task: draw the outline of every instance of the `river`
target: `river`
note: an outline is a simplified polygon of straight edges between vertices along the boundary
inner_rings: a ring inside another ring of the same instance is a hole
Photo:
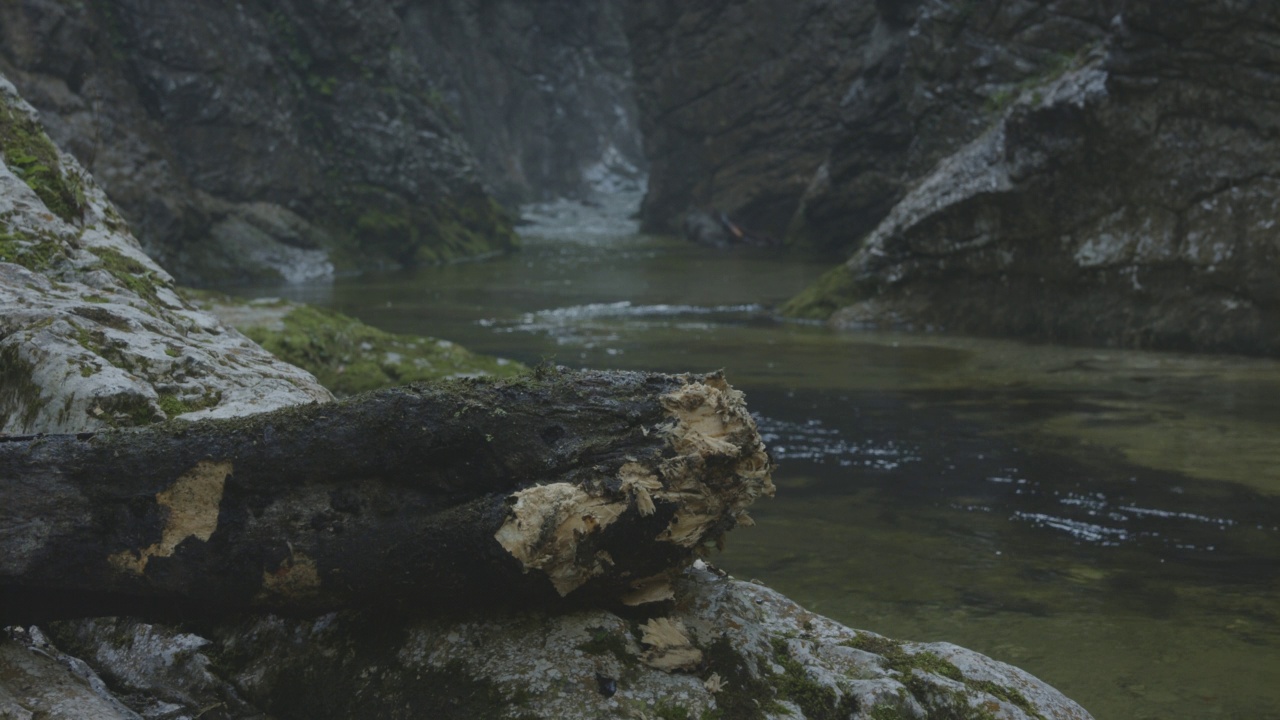
[[[756,527],[736,530],[715,563],[739,578],[757,578],[814,610],[852,626],[907,640],[954,642],[1025,668],[1076,699],[1100,719],[1280,718],[1280,362],[1259,359],[1071,348],[926,333],[834,332],[820,325],[779,320],[769,310],[825,271],[830,262],[764,250],[719,251],[637,234],[628,216],[637,198],[618,196],[594,208],[564,202],[530,209],[523,252],[486,261],[340,279],[330,283],[250,289],[250,295],[277,295],[334,308],[389,331],[446,337],[472,349],[532,363],[546,360],[571,366],[684,372],[724,368],[731,383],[744,390],[779,466],[777,497],[753,508]]]

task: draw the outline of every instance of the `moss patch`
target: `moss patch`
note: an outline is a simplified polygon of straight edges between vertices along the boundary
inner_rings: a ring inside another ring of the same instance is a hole
[[[771,676],[779,697],[795,703],[809,720],[840,720],[850,717],[857,710],[855,698],[851,695],[840,697],[836,691],[811,679],[801,663],[791,656],[785,640],[777,639],[772,641],[773,659],[784,668],[783,674]]]
[[[884,666],[903,675],[903,682],[916,698],[932,708],[938,707],[952,714],[938,715],[937,717],[973,718],[980,720],[993,716],[989,709],[981,707],[974,708],[971,703],[973,692],[985,693],[1016,706],[1032,717],[1044,720],[1044,716],[1038,712],[1019,690],[990,681],[967,679],[957,666],[931,651],[924,651],[912,654],[906,652],[901,642],[865,633],[859,633],[857,637],[841,644],[879,655],[883,658]],[[922,676],[915,674],[916,670],[964,683],[967,691],[960,693],[945,693],[926,682]],[[872,717],[878,720],[893,720],[896,709],[884,706],[881,718],[873,709]],[[949,697],[938,698],[945,694]]]
[[[714,673],[718,674],[725,684],[725,689],[716,695],[717,717],[723,720],[763,720],[767,713],[777,714],[783,712],[784,708],[776,702],[776,691],[772,685],[760,677],[753,675],[746,659],[734,649],[731,642],[726,638],[722,637],[703,650],[706,667],[704,679]]]
[[[163,392],[159,394],[157,403],[169,418],[217,405],[221,399],[221,394],[208,392],[201,396],[194,398],[182,398],[175,393]]]
[[[512,718],[516,720],[539,720],[540,716],[522,709],[529,701],[522,693],[511,693],[485,679],[473,677],[460,662],[455,661],[441,668],[433,668],[407,676],[403,672],[371,666],[360,668],[365,674],[357,681],[354,672],[350,683],[334,683],[329,678],[345,676],[337,673],[328,674],[295,667],[280,676],[271,703],[274,710],[296,711],[298,717],[344,716],[351,717],[416,717],[415,712],[429,712],[431,717],[456,720],[470,720],[482,718]],[[365,686],[373,687],[373,692],[358,693]]]
[[[146,397],[139,395],[122,395],[107,397],[99,402],[98,408],[102,414],[98,416],[110,426],[120,428],[145,426],[162,419],[156,412],[155,408]]]
[[[825,273],[818,280],[782,305],[779,312],[787,316],[806,319],[826,319],[836,310],[860,299],[858,286],[847,266],[842,264]]]
[[[240,330],[279,358],[312,372],[323,385],[338,396],[347,396],[370,390],[413,382],[472,375],[489,375],[497,377],[513,377],[526,371],[524,365],[470,352],[450,342],[427,337],[388,333],[336,312],[305,305],[296,305],[283,316],[283,329],[238,323]],[[238,302],[224,296],[213,302]]]
[[[1015,688],[1000,685],[991,681],[974,681],[970,680],[965,683],[972,689],[986,693],[1018,707],[1031,717],[1041,720],[1045,720],[1044,716],[1036,710],[1023,694]]]
[[[902,711],[899,707],[893,705],[883,704],[878,704],[871,708],[869,715],[872,720],[909,720],[909,716]]]
[[[671,703],[664,701],[659,701],[655,707],[654,712],[657,718],[661,720],[690,720],[691,717],[687,708]]]
[[[125,287],[153,305],[158,303],[157,286],[163,284],[151,269],[138,261],[110,248],[96,247],[89,250],[102,261],[102,267],[114,277]]]
[[[960,682],[966,682],[963,674],[957,666],[931,651],[924,651],[912,654],[905,651],[901,642],[861,632],[854,640],[846,641],[842,644],[879,655],[883,658],[884,666],[888,669],[907,675],[916,669]]]
[[[126,342],[122,340],[109,338],[104,330],[97,328],[86,328],[76,324],[75,329],[75,339],[79,345],[116,368],[130,372],[140,369],[146,370],[147,362],[145,358],[140,356],[130,356],[124,352],[127,346]]]
[[[18,264],[34,272],[43,272],[66,256],[61,243],[53,239],[36,237],[29,237],[8,231],[2,231],[0,235],[0,261]]]
[[[50,211],[65,221],[72,222],[82,217],[86,203],[81,180],[73,174],[65,172],[61,165],[57,149],[37,123],[15,108],[6,104],[0,104],[0,150],[9,169],[32,189]]]
[[[529,709],[531,697],[528,687],[501,685],[475,674],[463,662],[455,660],[439,666],[406,666],[395,650],[405,643],[404,623],[388,622],[384,613],[356,613],[345,611],[328,631],[315,630],[309,637],[267,633],[267,649],[283,642],[263,671],[265,676],[246,698],[274,716],[297,718],[429,718],[443,720],[536,720],[540,717]],[[233,640],[210,647],[213,669],[224,677],[235,677],[260,661],[265,646],[256,641]],[[216,634],[234,638],[240,634],[222,630]]]

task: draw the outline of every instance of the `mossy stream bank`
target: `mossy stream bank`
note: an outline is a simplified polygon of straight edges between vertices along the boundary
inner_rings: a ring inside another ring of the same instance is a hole
[[[386,332],[335,311],[275,298],[249,300],[214,292],[188,289],[184,291],[199,306],[244,333],[280,359],[309,371],[337,397],[413,382],[476,376],[512,377],[527,370],[521,363],[471,352],[451,341],[416,335],[402,335]]]

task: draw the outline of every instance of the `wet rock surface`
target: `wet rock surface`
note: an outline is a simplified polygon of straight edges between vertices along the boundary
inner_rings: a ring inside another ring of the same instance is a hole
[[[848,27],[851,49],[811,58],[797,50],[766,53],[759,48],[774,29],[750,13],[768,2],[683,8],[638,2],[631,18],[639,93],[654,171],[644,210],[648,227],[673,227],[687,211],[712,206],[798,244],[853,254],[846,264],[784,308],[794,315],[830,319],[839,327],[904,326],[1100,345],[1276,354],[1280,309],[1277,300],[1274,182],[1265,160],[1276,152],[1272,128],[1280,114],[1274,84],[1274,18],[1259,6],[1203,1],[1171,9],[1160,3],[1009,3],[988,7],[929,1],[911,4],[863,3],[848,7],[812,2],[792,12],[815,28]],[[728,96],[749,108],[774,94],[754,90],[769,72],[796,93],[815,98],[810,121],[779,126],[756,110],[728,116],[723,110]],[[706,72],[742,86],[734,93],[711,81],[672,84],[698,61],[686,48],[727,46],[739,64]],[[786,183],[751,169],[765,164],[788,170]],[[811,47],[825,42],[817,29],[807,35]]]
[[[6,627],[0,639],[0,716],[10,720],[31,720],[37,717],[53,720],[137,720],[140,716],[113,695],[102,679],[83,661],[61,652],[53,646],[38,628]]]

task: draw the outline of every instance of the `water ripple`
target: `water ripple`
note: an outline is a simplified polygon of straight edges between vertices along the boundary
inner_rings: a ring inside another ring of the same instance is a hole
[[[891,441],[879,443],[867,441],[855,442],[841,436],[840,430],[825,426],[820,420],[812,419],[802,422],[794,422],[759,416],[756,420],[759,431],[771,454],[778,460],[800,460],[818,463],[835,463],[842,467],[856,466],[880,470],[897,470],[905,463],[917,462],[921,459],[916,448]]]
[[[1046,527],[1064,532],[1078,539],[1101,544],[1105,546],[1112,546],[1129,539],[1131,535],[1127,530],[1043,513],[1035,513],[1015,511],[1013,515],[1013,519],[1028,521],[1039,527]]]
[[[1062,515],[1045,512],[1014,511],[1011,518],[1066,533],[1079,540],[1110,546],[1137,539],[1158,539],[1178,549],[1214,551],[1216,545],[1205,543],[1197,544],[1167,536],[1179,533],[1177,525],[1186,521],[1212,526],[1222,530],[1238,525],[1236,520],[1210,516],[1199,513],[1144,507],[1132,503],[1112,504],[1103,492],[1088,493],[1069,493],[1057,498],[1057,503],[1064,508]]]
[[[477,323],[498,333],[526,332],[547,334],[563,345],[581,345],[588,348],[621,340],[620,330],[630,333],[652,326],[688,331],[700,331],[712,328],[712,323],[739,321],[746,317],[761,317],[767,314],[764,305],[749,304],[706,306],[686,304],[634,304],[628,301],[594,303],[542,310],[526,313],[515,319],[482,319]]]

